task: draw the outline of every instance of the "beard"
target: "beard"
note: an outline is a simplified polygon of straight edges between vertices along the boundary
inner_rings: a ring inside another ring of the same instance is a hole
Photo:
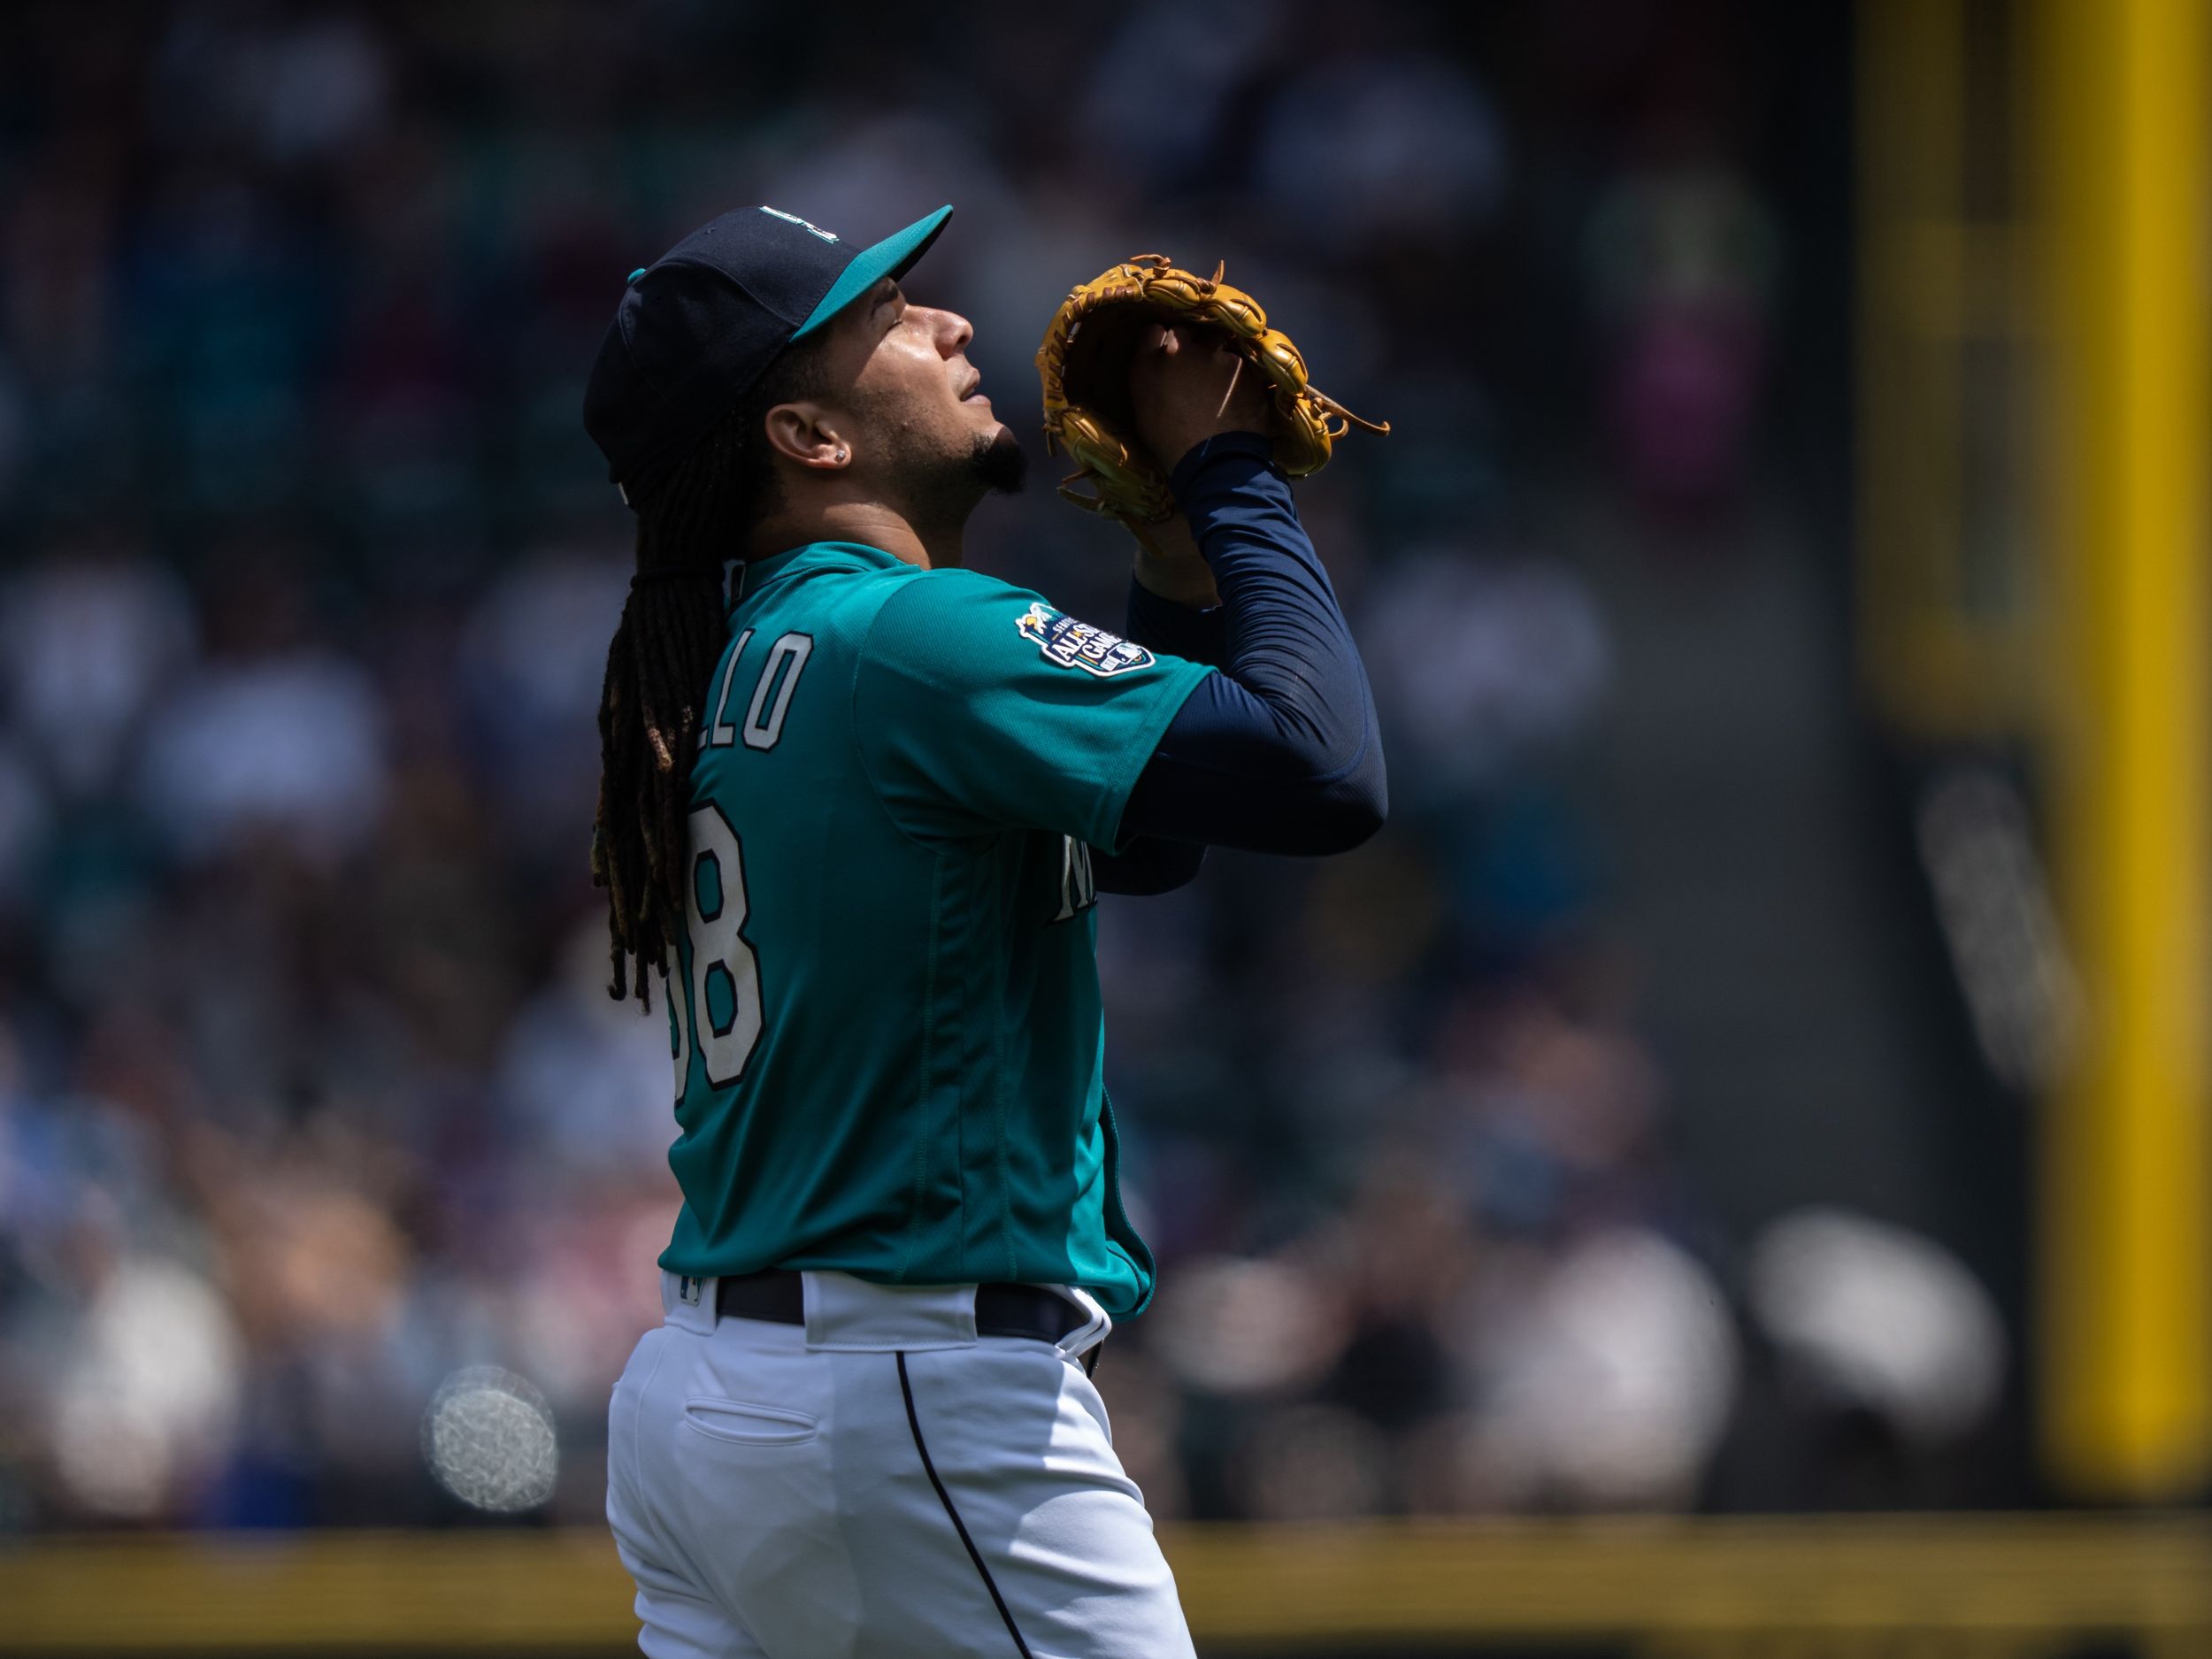
[[[1001,425],[996,433],[988,438],[979,436],[969,457],[969,475],[987,492],[1010,495],[1019,494],[1025,485],[1029,459],[1011,429]]]
[[[911,521],[919,526],[959,527],[987,493],[1017,494],[1023,488],[1028,465],[1027,457],[1011,430],[1002,426],[993,435],[978,435],[965,453],[941,451],[926,457],[910,452],[897,457],[895,473],[897,483],[893,499],[902,502]]]

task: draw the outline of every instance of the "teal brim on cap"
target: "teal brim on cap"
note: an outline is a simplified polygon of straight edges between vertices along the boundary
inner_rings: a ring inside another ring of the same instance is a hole
[[[954,210],[949,204],[857,254],[791,338],[797,340],[816,330],[886,276],[902,277],[928,249]]]

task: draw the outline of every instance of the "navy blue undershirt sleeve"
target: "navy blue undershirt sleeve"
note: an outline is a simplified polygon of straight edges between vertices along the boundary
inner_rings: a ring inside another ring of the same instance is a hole
[[[1132,578],[1125,612],[1125,634],[1130,641],[1160,652],[1217,667],[1225,660],[1226,634],[1223,611],[1217,606],[1198,611],[1153,593]],[[1205,848],[1202,842],[1142,836],[1125,842],[1120,854],[1092,850],[1094,883],[1100,891],[1128,895],[1155,895],[1180,888],[1196,877],[1202,864]]]
[[[1222,633],[1221,670],[1194,688],[1128,796],[1121,825],[1124,836],[1201,842],[1284,855],[1345,851],[1372,835],[1386,813],[1386,780],[1367,675],[1327,576],[1298,518],[1287,480],[1272,464],[1265,437],[1234,432],[1202,442],[1179,465],[1170,481],[1223,598],[1217,612],[1185,613],[1194,629],[1217,614]]]
[[[1125,632],[1130,640],[1159,651],[1216,667],[1224,666],[1228,657],[1225,611],[1218,605],[1198,611],[1154,593],[1133,578],[1127,602]]]

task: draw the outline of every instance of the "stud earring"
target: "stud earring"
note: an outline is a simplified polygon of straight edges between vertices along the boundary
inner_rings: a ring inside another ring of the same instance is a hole
[[[847,451],[841,449],[836,452],[835,458],[841,462],[847,458]]]

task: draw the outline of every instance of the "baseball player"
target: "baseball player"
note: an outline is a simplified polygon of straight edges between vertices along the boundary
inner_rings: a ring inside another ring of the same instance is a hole
[[[631,277],[590,377],[584,415],[637,519],[636,572],[608,659],[594,872],[609,894],[615,995],[662,994],[669,1022],[681,1210],[661,1263],[665,1323],[641,1339],[611,1402],[608,1514],[654,1659],[972,1655],[1164,1659],[1192,1651],[1171,1578],[1088,1375],[1115,1321],[1143,1310],[1154,1264],[1122,1206],[1094,950],[1096,895],[1161,893],[1192,879],[1207,843],[1299,854],[1344,850],[1372,834],[1385,815],[1382,757],[1364,671],[1266,439],[1271,406],[1236,356],[1197,330],[1150,327],[1129,367],[1130,408],[1187,518],[1141,554],[1122,634],[1069,617],[1041,595],[961,568],[963,524],[986,494],[1019,487],[1023,454],[966,362],[967,320],[910,300],[898,283],[944,227],[949,207],[864,250],[780,209],[730,211]]]

